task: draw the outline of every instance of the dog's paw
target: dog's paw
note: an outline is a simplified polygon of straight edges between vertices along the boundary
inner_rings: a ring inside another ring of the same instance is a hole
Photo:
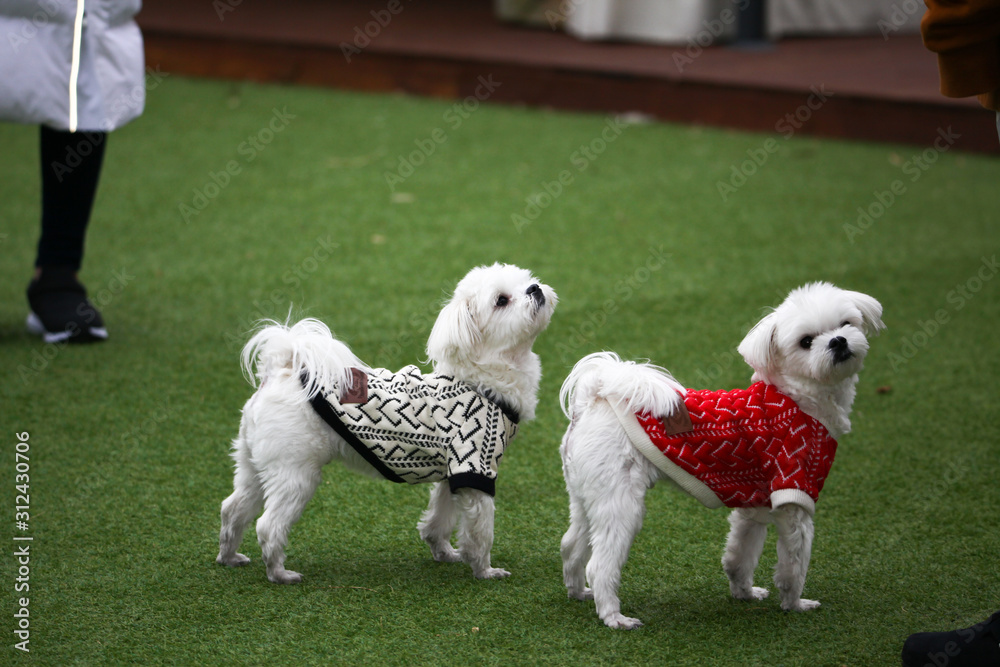
[[[818,601],[803,599],[798,599],[791,603],[782,603],[782,609],[788,611],[803,612],[818,608],[822,604]]]
[[[461,562],[461,556],[459,551],[449,545],[436,548],[431,546],[432,555],[433,559],[438,562],[451,563]]]
[[[769,590],[765,588],[753,586],[748,589],[738,590],[733,589],[731,591],[734,598],[742,600],[755,600],[757,601],[766,599],[769,595]]]
[[[594,598],[593,590],[590,588],[583,588],[585,589],[574,591],[569,589],[567,592],[569,598],[573,599],[586,601],[595,599]]]
[[[605,624],[609,627],[615,629],[622,629],[631,630],[642,626],[643,624],[639,619],[627,617],[619,613],[618,613],[607,616],[607,618],[603,619]]]
[[[510,572],[499,568],[486,568],[486,569],[478,572],[474,572],[474,576],[478,579],[496,579],[505,578],[510,576]]]
[[[282,569],[273,572],[269,572],[267,576],[270,581],[277,584],[291,584],[300,583],[302,580],[302,576],[300,573],[288,570]]]
[[[217,558],[216,562],[221,565],[225,565],[231,567],[237,567],[247,565],[251,559],[243,554],[237,553],[232,556],[224,557],[221,553]]]

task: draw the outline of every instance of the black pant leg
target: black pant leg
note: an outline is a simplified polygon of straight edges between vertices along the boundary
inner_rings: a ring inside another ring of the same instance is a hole
[[[41,231],[35,267],[62,266],[78,270],[82,262],[86,232],[99,180],[107,138],[106,132],[65,132],[41,126],[40,143],[42,186],[42,210]]]

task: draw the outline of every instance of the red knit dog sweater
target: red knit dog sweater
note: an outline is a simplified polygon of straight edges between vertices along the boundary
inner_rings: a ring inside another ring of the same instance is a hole
[[[693,424],[691,430],[674,435],[668,434],[661,419],[651,415],[619,410],[619,417],[633,442],[652,461],[684,489],[710,507],[774,507],[788,503],[799,504],[811,513],[834,459],[837,443],[819,421],[801,411],[793,400],[778,391],[774,386],[759,382],[746,389],[727,391],[689,390],[683,398]]]

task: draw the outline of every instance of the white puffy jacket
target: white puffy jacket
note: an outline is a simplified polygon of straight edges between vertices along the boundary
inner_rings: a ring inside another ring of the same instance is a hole
[[[134,18],[141,7],[141,0],[0,0],[0,120],[46,125],[54,129],[74,131],[112,131],[142,114],[145,100],[145,72],[142,36]]]

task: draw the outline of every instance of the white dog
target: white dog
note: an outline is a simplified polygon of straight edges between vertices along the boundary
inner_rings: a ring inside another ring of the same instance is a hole
[[[435,372],[423,376],[414,365],[395,373],[367,367],[319,321],[307,318],[290,327],[273,323],[252,336],[241,356],[248,379],[255,365],[259,388],[244,406],[239,435],[232,444],[235,463],[234,491],[222,504],[218,564],[242,566],[250,559],[237,552],[246,526],[264,508],[255,527],[270,582],[287,584],[301,581],[301,575],[283,567],[289,532],[319,484],[322,466],[336,458],[354,471],[398,482],[433,482],[429,506],[417,527],[437,561],[469,563],[476,578],[506,578],[508,571],[491,567],[494,509],[493,492],[498,463],[518,423],[534,418],[541,371],[539,357],[531,350],[534,339],[548,324],[558,299],[552,290],[518,267],[498,264],[474,269],[458,284],[450,301],[443,307],[430,333],[426,351]],[[456,551],[450,540],[460,514]]]
[[[623,616],[617,594],[622,569],[643,520],[645,491],[659,480],[670,480],[709,507],[729,506],[731,527],[722,561],[734,598],[763,600],[769,591],[753,586],[753,576],[764,544],[768,522],[776,524],[778,532],[778,562],[774,578],[784,610],[806,611],[820,604],[801,597],[811,553],[814,504],[833,459],[837,437],[850,431],[849,416],[868,344],[867,337],[883,329],[881,304],[865,294],[841,290],[827,283],[814,283],[792,291],[781,305],[763,318],[747,335],[737,349],[754,371],[751,389],[723,392],[685,390],[667,371],[654,365],[622,361],[612,353],[594,353],[578,362],[562,386],[560,400],[570,423],[560,448],[572,519],[561,546],[565,584],[570,598],[595,600],[598,615],[609,627],[630,629],[641,625],[639,619]]]

